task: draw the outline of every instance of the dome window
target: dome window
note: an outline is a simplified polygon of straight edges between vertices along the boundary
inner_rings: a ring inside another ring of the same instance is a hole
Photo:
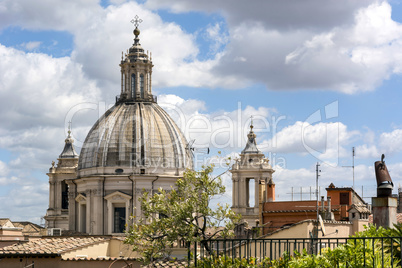
[[[135,86],[136,82],[135,79],[136,81],[135,76],[135,74],[132,74],[131,77],[131,92],[132,98],[135,98]]]

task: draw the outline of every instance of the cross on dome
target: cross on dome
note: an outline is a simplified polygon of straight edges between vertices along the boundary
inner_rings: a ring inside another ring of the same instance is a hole
[[[143,22],[143,20],[138,17],[140,16],[136,15],[130,22],[137,28],[138,28],[139,24]]]

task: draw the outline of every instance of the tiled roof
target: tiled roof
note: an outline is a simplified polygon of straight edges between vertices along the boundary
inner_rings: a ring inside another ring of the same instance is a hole
[[[108,240],[108,238],[102,237],[54,237],[50,238],[43,238],[35,240],[30,241],[25,243],[15,244],[0,249],[0,256],[9,255],[58,255],[64,252]]]
[[[1,218],[0,221],[0,228],[2,226],[10,220],[7,218]]]
[[[183,260],[164,260],[160,261],[157,262],[152,265],[143,266],[143,268],[148,268],[155,267],[159,268],[166,267],[177,268],[181,268],[188,267],[187,261]]]
[[[41,230],[45,229],[44,228],[36,224],[29,222],[11,222],[13,223],[15,227],[19,227],[23,228],[22,233],[23,231],[23,234],[37,233],[39,234]]]
[[[366,213],[370,214],[371,212],[367,207],[366,205],[362,204],[352,204],[350,209],[347,211],[349,211],[354,208],[360,213]]]
[[[314,209],[312,210],[278,210],[272,211],[274,210],[270,211],[263,211],[263,213],[288,213],[305,212],[314,212],[318,211]],[[331,209],[332,212],[339,211],[339,209]]]
[[[118,257],[108,257],[104,256],[106,257],[88,258],[85,257],[81,258],[72,258],[60,259],[63,261],[107,261],[114,260],[131,261],[138,260],[138,258]]]

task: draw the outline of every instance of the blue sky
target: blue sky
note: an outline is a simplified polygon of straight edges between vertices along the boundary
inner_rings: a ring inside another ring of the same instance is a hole
[[[221,151],[224,156],[235,156],[243,149],[250,119],[253,115],[258,144],[274,166],[277,199],[290,201],[291,186],[296,191],[308,191],[315,183],[315,163],[321,162],[320,187],[326,187],[332,182],[337,186],[353,186],[352,169],[343,167],[352,164],[351,149],[356,148],[355,189],[369,201],[376,188],[373,164],[383,153],[395,185],[395,194],[402,178],[402,92],[402,6],[400,1],[361,0],[357,1],[328,1],[325,5],[319,0],[297,1],[255,1],[245,4],[243,0],[221,1],[150,0],[146,1],[92,0],[53,1],[51,6],[48,1],[4,0],[0,2],[0,204],[0,217],[8,217],[14,220],[29,220],[40,223],[48,205],[48,185],[47,170],[62,151],[69,118],[73,123],[73,135],[78,150],[90,128],[105,108],[112,105],[120,90],[119,62],[122,52],[131,46],[133,37],[131,19],[138,14],[142,19],[140,40],[143,48],[153,53],[153,93],[158,95],[159,103],[176,119],[189,140],[195,139],[195,147],[211,147],[211,155],[196,154],[197,165]],[[230,202],[231,191],[230,176],[223,176],[228,191],[223,201]]]

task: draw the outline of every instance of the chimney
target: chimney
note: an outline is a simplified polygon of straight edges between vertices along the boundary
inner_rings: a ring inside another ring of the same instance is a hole
[[[327,197],[328,212],[331,212],[331,197]]]
[[[267,202],[274,202],[275,200],[275,184],[273,182],[272,178],[270,178],[267,185]]]
[[[372,197],[373,222],[377,227],[381,226],[385,228],[392,228],[397,221],[396,215],[397,213],[398,202],[396,197],[392,197],[393,183],[388,171],[387,167],[384,161],[385,156],[382,153],[381,161],[377,161],[374,163],[376,179],[377,183],[377,197]]]
[[[333,212],[331,210],[331,197],[327,197],[327,212],[325,214],[325,219],[329,221],[333,221],[335,220]]]
[[[321,212],[324,213],[324,196],[321,196]]]

